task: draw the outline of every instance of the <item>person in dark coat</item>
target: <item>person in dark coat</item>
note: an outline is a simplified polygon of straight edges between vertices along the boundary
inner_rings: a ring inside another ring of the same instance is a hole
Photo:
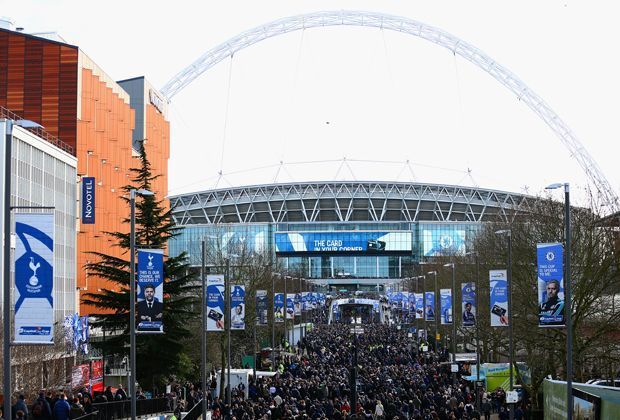
[[[68,402],[64,393],[61,393],[58,400],[55,404],[53,410],[54,420],[68,420],[71,408]]]
[[[34,419],[47,420],[52,420],[52,411],[48,401],[45,397],[45,391],[41,390],[37,399],[32,406],[32,410],[31,414]]]

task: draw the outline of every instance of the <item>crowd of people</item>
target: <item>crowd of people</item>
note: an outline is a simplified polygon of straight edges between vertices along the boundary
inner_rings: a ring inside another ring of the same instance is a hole
[[[480,390],[480,408],[476,403],[476,395],[471,383],[461,377],[465,372],[452,373],[447,352],[418,348],[405,329],[399,329],[392,325],[367,325],[354,344],[349,325],[344,324],[318,325],[298,342],[294,353],[288,353],[279,359],[276,375],[251,379],[247,391],[233,388],[230,408],[218,397],[207,399],[214,418],[251,419],[455,419],[459,420],[489,418],[492,412],[497,412],[500,420],[508,417],[504,394],[500,391],[489,393]],[[354,347],[357,347],[357,384],[352,384],[350,380],[354,357]],[[525,418],[521,407],[515,407],[514,418],[518,420]],[[357,388],[357,404],[352,408],[353,387]]]
[[[509,419],[503,390],[499,389],[489,393],[479,389],[479,403],[472,383],[463,379],[464,371],[452,373],[447,351],[435,351],[426,342],[418,343],[408,335],[407,330],[386,324],[365,324],[363,332],[354,337],[349,323],[327,324],[326,311],[322,310],[311,314],[315,327],[306,333],[295,347],[287,346],[276,358],[276,375],[251,378],[247,387],[240,385],[231,390],[231,404],[227,405],[217,394],[218,386],[216,373],[212,371],[207,385],[206,400],[213,419],[231,418],[236,420],[257,419],[385,419],[446,420],[489,419],[492,412],[497,412],[500,420]],[[70,420],[94,411],[93,404],[128,399],[126,391],[120,386],[114,393],[110,386],[93,398],[86,389],[74,395],[41,391],[37,399],[29,405],[21,395],[13,408],[12,419]],[[184,390],[174,389],[167,395],[169,411],[175,412],[174,418],[180,418],[179,411],[188,411],[204,397],[201,389],[190,385]],[[513,417],[518,420],[524,419],[524,411],[517,405]],[[355,367],[357,380],[355,384],[350,380]],[[145,398],[140,392],[136,398]]]

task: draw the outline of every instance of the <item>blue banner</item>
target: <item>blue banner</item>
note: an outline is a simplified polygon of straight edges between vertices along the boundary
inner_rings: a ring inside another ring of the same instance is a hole
[[[539,322],[539,327],[555,327],[564,326],[565,322],[564,317],[564,311],[565,305],[564,301],[563,260],[563,246],[559,243],[545,243],[537,245],[538,280]]]
[[[256,325],[263,326],[268,324],[268,312],[267,291],[265,290],[256,290]]]
[[[284,322],[284,294],[282,293],[276,293],[274,297],[274,318],[276,322]]]
[[[357,231],[353,232],[297,232],[275,233],[276,253],[322,252],[354,252],[377,253],[395,251],[412,251],[412,232],[404,231],[388,232]]]
[[[476,322],[476,318],[477,310],[475,301],[476,297],[475,284],[471,282],[461,283],[462,299],[462,322],[464,327],[474,326]]]
[[[137,327],[136,332],[141,333],[163,333],[163,286],[164,282],[163,269],[163,249],[138,249],[138,265],[137,278],[138,290],[136,310],[137,314]]]
[[[230,311],[231,321],[231,330],[245,330],[245,285],[231,285],[231,307]]]
[[[225,323],[224,315],[225,305],[225,290],[224,275],[220,274],[215,275],[208,275],[207,278],[206,302],[207,308],[207,331],[215,331],[219,332],[224,331]]]
[[[425,320],[428,321],[435,321],[435,293],[436,292],[433,291],[429,292],[425,292]]]
[[[53,298],[54,280],[54,214],[50,213],[41,214],[23,213],[16,213],[15,218],[15,230],[16,240],[14,258],[15,263],[14,292],[15,305],[14,332],[15,343],[24,344],[53,344],[54,328],[54,302]]]
[[[95,177],[82,177],[82,223],[85,224],[94,224],[95,222]]]
[[[507,327],[509,324],[508,301],[507,272],[506,270],[489,270],[490,286],[490,300],[491,326],[496,327]]]
[[[286,297],[286,319],[294,319],[294,302],[295,294],[293,293],[288,293]]]
[[[416,319],[423,319],[424,317],[424,294],[422,293],[415,293],[415,314]]]
[[[294,315],[297,316],[301,316],[301,293],[296,293],[294,299]]]
[[[452,323],[453,314],[452,301],[452,289],[440,289],[441,314],[441,325],[447,325]]]

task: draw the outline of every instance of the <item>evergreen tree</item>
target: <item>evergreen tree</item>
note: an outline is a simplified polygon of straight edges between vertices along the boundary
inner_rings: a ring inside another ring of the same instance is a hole
[[[195,317],[194,307],[199,300],[199,295],[187,262],[186,253],[174,257],[164,257],[164,310],[163,314],[164,334],[138,334],[136,342],[137,362],[137,378],[142,387],[149,388],[162,383],[171,375],[183,376],[190,369],[188,358],[178,344],[192,333],[188,328],[188,320]],[[97,293],[86,293],[81,301],[85,304],[91,305],[107,313],[99,316],[90,325],[106,329],[106,340],[92,344],[101,348],[105,355],[127,353],[130,340],[129,329],[129,304],[130,234],[122,232],[104,232],[113,239],[114,244],[123,250],[121,258],[98,252],[89,252],[94,256],[96,261],[85,265],[90,275],[104,279],[118,286],[117,290],[105,289]],[[136,248],[165,248],[168,240],[180,233],[173,223],[170,210],[155,195],[136,198],[135,226]],[[140,189],[151,190],[153,180],[157,179],[158,175],[153,175],[144,148],[142,148],[139,168],[132,168],[132,184],[123,188],[126,193],[122,198],[129,205],[129,193],[131,189]],[[123,222],[129,227],[130,219],[126,218]]]

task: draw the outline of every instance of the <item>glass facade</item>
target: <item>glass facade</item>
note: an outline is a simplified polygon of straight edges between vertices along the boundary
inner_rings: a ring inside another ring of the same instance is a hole
[[[395,279],[411,275],[411,268],[414,263],[431,261],[434,257],[465,253],[480,225],[476,223],[370,223],[258,224],[192,225],[183,228],[179,236],[169,242],[170,255],[177,255],[182,252],[188,252],[192,266],[200,266],[200,245],[203,238],[208,244],[208,249],[222,248],[222,252],[241,253],[266,253],[286,271],[298,273],[309,279],[353,279],[358,278]],[[367,248],[368,242],[386,234],[393,234],[395,248],[386,253]],[[365,249],[351,249],[358,246]],[[317,246],[314,241],[321,241]],[[404,233],[403,228],[409,229]]]

